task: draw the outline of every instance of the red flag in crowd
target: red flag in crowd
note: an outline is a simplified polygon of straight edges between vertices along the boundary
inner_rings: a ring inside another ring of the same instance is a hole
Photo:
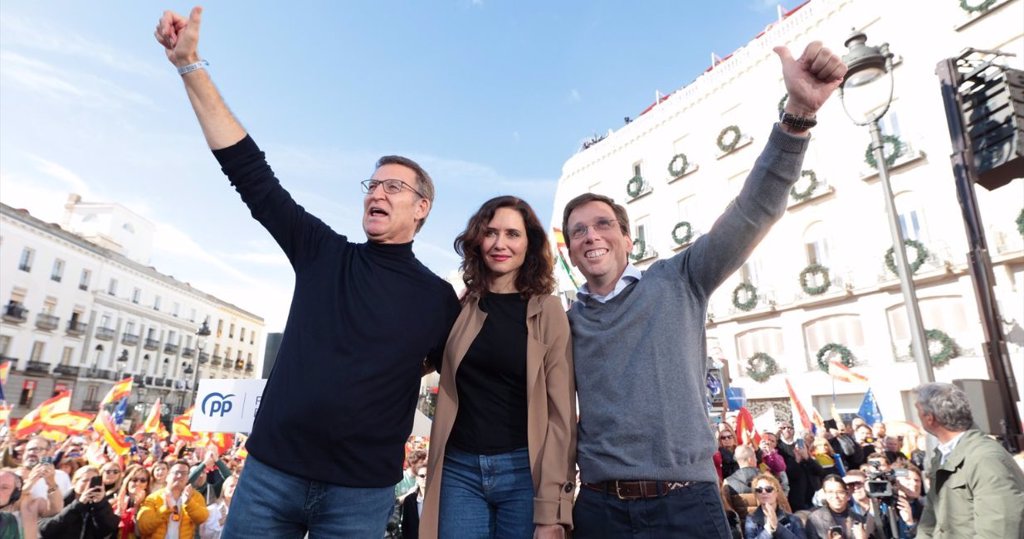
[[[129,377],[115,384],[109,391],[100,403],[101,408],[107,404],[114,403],[129,395],[131,391],[133,383],[133,377]]]
[[[193,407],[190,406],[183,415],[175,417],[172,424],[172,440],[177,441],[195,441],[199,438],[190,430],[190,424],[192,419]]]
[[[752,415],[749,410],[745,406],[741,406],[736,419],[736,431],[738,439],[737,442],[741,444],[751,445],[757,447],[760,441],[760,437],[755,428]]]
[[[868,378],[855,372],[840,361],[836,359],[829,360],[829,372],[832,377],[838,380],[850,383],[868,383]]]
[[[101,435],[103,439],[112,450],[118,455],[123,455],[129,452],[131,447],[124,437],[119,431],[108,411],[100,410],[93,423],[94,430]]]
[[[45,429],[58,432],[65,435],[78,434],[88,431],[94,419],[93,415],[84,412],[74,411],[70,411],[54,415],[42,420]]]
[[[796,411],[802,426],[805,431],[810,432],[813,430],[811,421],[803,405],[797,397],[796,393],[788,377],[784,379],[790,399],[793,406]]]

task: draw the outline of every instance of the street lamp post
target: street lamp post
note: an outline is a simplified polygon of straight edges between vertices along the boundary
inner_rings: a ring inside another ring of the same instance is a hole
[[[117,375],[116,377],[118,382],[120,381],[122,376],[126,369],[129,359],[127,350],[123,349],[121,353],[117,359]]]
[[[200,366],[207,362],[203,351],[206,345],[206,340],[211,334],[209,327],[207,317],[198,329],[196,333],[197,336],[196,345],[197,350],[196,359],[197,364],[193,380],[193,405],[198,392],[198,382]]]
[[[893,90],[892,67],[892,56],[886,43],[876,48],[866,45],[866,34],[855,30],[845,43],[849,51],[842,59],[849,69],[840,89],[840,96],[845,112],[854,124],[869,127],[871,138],[871,147],[877,166],[880,183],[882,187],[890,232],[894,243],[893,250],[895,264],[905,305],[911,342],[911,350],[916,363],[921,383],[934,382],[934,376],[916,295],[915,287],[905,251],[905,238],[899,223],[898,215],[891,186],[879,121],[887,113],[891,103]],[[862,101],[859,105],[868,107],[859,118],[852,115],[847,103],[853,93],[874,97],[876,101]],[[887,93],[878,94],[879,87],[884,91],[886,82],[882,79],[888,79]]]

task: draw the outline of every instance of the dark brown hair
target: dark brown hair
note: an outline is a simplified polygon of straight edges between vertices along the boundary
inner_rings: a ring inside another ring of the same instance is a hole
[[[524,201],[514,196],[500,196],[489,200],[470,218],[464,231],[457,236],[454,242],[454,248],[463,259],[460,267],[467,290],[464,300],[471,295],[482,296],[487,290],[490,279],[490,272],[479,251],[488,225],[499,208],[508,208],[519,212],[523,218],[527,240],[527,250],[525,254],[523,266],[518,271],[515,284],[518,291],[526,298],[534,296],[551,294],[556,287],[553,272],[553,258],[546,233],[532,208]]]
[[[567,249],[570,245],[571,241],[571,232],[568,228],[568,224],[570,215],[576,208],[591,202],[600,202],[606,204],[611,207],[623,235],[630,236],[629,227],[629,219],[627,211],[624,207],[618,204],[611,198],[603,195],[587,192],[576,197],[568,202],[563,212],[562,229]]]

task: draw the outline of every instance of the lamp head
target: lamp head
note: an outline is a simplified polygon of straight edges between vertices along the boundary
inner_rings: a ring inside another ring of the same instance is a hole
[[[888,70],[888,61],[891,56],[888,49],[888,44],[884,44],[878,47],[866,46],[866,33],[854,30],[844,43],[849,52],[841,58],[847,66],[848,70],[843,82],[844,88],[848,88],[862,86],[870,83],[885,75]]]

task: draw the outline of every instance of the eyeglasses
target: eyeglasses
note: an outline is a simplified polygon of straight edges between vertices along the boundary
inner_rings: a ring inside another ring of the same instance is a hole
[[[397,179],[387,179],[383,180],[369,179],[361,182],[363,192],[367,194],[374,192],[378,186],[383,186],[385,193],[393,195],[401,192],[403,188],[406,188],[423,198],[427,197],[404,181]]]
[[[142,477],[137,477],[129,479],[129,482],[148,482],[148,478]]]
[[[734,436],[732,435],[723,435],[718,438],[721,440],[734,439]]]
[[[754,488],[754,492],[758,494],[767,493],[773,493],[776,489],[772,486],[765,486],[763,487],[758,487]]]
[[[592,228],[598,232],[607,232],[613,229],[613,228],[618,219],[612,219],[602,218],[597,220],[594,224],[590,225],[579,224],[570,230],[570,238],[574,240],[580,240],[586,237],[589,229]]]

